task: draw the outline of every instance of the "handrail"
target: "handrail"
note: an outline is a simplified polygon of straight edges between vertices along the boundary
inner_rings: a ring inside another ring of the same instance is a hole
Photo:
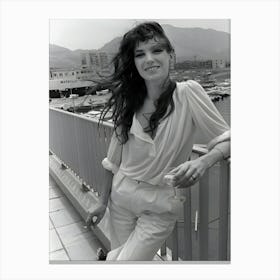
[[[186,190],[186,201],[182,212],[183,218],[178,220],[175,228],[170,240],[166,242],[167,246],[172,250],[172,259],[195,260],[209,260],[209,249],[212,244],[209,240],[211,235],[209,225],[213,219],[213,204],[219,204],[218,214],[215,214],[215,219],[219,221],[218,231],[219,241],[217,247],[215,260],[229,260],[228,238],[229,228],[228,214],[229,196],[229,173],[230,159],[224,160],[210,169],[196,185]],[[105,171],[100,163],[106,155],[113,129],[112,123],[105,122],[98,126],[98,120],[84,116],[54,108],[50,108],[49,137],[50,150],[59,158],[64,166],[72,170],[83,182],[83,186],[85,190],[90,189],[99,193],[105,182]],[[205,147],[198,145],[193,145],[193,157],[203,156],[207,151]],[[216,176],[218,183],[213,185],[210,179],[211,172],[218,168],[219,172]],[[219,198],[217,202],[213,203],[213,192]],[[161,252],[166,255],[166,250],[163,245]],[[195,220],[195,214],[198,214],[198,221]],[[215,188],[219,185],[218,190]]]
[[[78,176],[83,179],[84,184],[90,186],[95,192],[99,193],[104,183],[105,171],[101,164],[101,162],[106,155],[113,129],[112,124],[105,122],[98,128],[98,121],[94,119],[57,109],[50,108],[49,120],[49,142],[50,150],[62,161],[64,165],[70,168]]]

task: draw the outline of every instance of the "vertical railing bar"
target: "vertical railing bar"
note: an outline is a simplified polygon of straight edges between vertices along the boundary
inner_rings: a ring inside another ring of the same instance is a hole
[[[172,234],[172,260],[178,260],[178,225],[176,220],[175,224]]]
[[[87,158],[86,153],[86,139],[84,131],[86,130],[85,126],[85,122],[83,120],[79,119],[78,124],[78,128],[77,135],[79,139],[79,147],[80,155],[83,160],[81,161],[81,165],[79,169],[79,173],[81,178],[83,178],[83,181],[87,181],[87,175],[86,171],[87,167],[86,166],[88,165],[86,161]]]
[[[84,163],[86,178],[86,183],[89,184],[90,184],[91,172],[89,163],[90,161],[90,150],[91,152],[90,144],[90,140],[91,140],[89,136],[90,124],[89,122],[85,122],[84,120],[84,128],[85,132],[83,134],[85,144],[83,148],[84,150],[85,159],[86,159]]]
[[[99,138],[98,133],[98,128],[96,123],[94,123],[93,136],[94,148],[95,160],[93,164],[93,171],[97,172],[95,171],[99,170],[96,168],[98,167],[97,164],[99,152],[97,147],[98,147]],[[96,176],[99,174],[94,174],[94,185],[93,183],[95,190],[99,193],[100,191],[100,186],[101,180],[100,176]]]
[[[167,253],[166,246],[166,240],[162,245],[160,250],[160,254],[163,258],[164,255],[165,257]]]
[[[79,149],[78,136],[78,128],[77,119],[73,114],[73,140],[74,138],[73,146],[74,144],[73,150],[76,150],[77,152],[77,157],[74,159],[77,164],[74,166],[77,167],[73,170],[78,174],[79,174],[80,163],[81,159],[80,157],[81,157]]]
[[[56,125],[55,125],[57,129],[56,128],[56,132],[54,136],[58,138],[58,141],[56,142],[57,146],[57,155],[60,157],[62,157],[63,143],[63,135],[62,131],[63,127],[63,122],[62,117],[61,115],[60,117],[58,112],[54,115],[56,115],[57,119]]]
[[[201,179],[199,183],[199,213],[200,221],[199,230],[200,256],[200,260],[208,260],[208,241],[209,237],[208,230],[209,208],[209,170],[207,170],[204,175]]]
[[[192,226],[191,207],[191,190],[189,187],[186,192],[186,200],[184,204],[184,233],[183,240],[184,244],[183,257],[184,260],[191,260],[192,258]]]
[[[229,193],[229,169],[228,165],[226,161],[221,161],[220,166],[220,183],[219,194],[220,198],[219,213],[220,217],[219,226],[219,260],[226,260],[227,258],[228,233],[228,213],[229,205],[228,201],[229,201],[228,197]]]
[[[94,155],[93,139],[92,134],[92,124],[90,121],[88,124],[88,134],[87,132],[89,155],[88,159],[89,171],[89,176],[88,183],[89,183],[91,187],[93,187],[94,175],[93,177],[92,167],[94,163],[95,160]]]
[[[76,141],[75,122],[74,115],[65,115],[65,122],[63,125],[66,129],[66,133],[64,136],[67,143],[67,148],[65,157],[69,163],[69,164],[71,168],[74,172],[78,173],[79,169],[78,164],[79,166],[78,157],[78,149],[74,147],[76,147]]]
[[[83,135],[81,135],[80,131],[83,129],[81,120],[79,118],[75,118],[75,140],[76,140],[75,144],[77,148],[78,154],[78,161],[79,159],[77,173],[80,176],[78,177],[84,178],[83,166],[84,156],[83,158],[83,153],[84,139]]]
[[[95,164],[100,165],[104,157],[106,157],[106,152],[107,152],[105,140],[106,134],[105,128],[104,126],[100,126],[100,128],[96,128],[100,130],[98,136],[99,134],[99,140],[101,145],[99,145],[100,149],[99,153],[98,154],[97,163]],[[101,175],[100,173],[101,180],[100,181],[100,186],[101,188],[104,184],[105,178],[104,174],[104,170],[101,171],[103,171]]]

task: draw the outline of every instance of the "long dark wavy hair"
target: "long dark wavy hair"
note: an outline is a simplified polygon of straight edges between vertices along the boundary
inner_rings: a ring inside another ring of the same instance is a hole
[[[136,47],[139,42],[144,42],[153,38],[156,40],[161,39],[163,42],[163,48],[169,53],[175,52],[162,27],[156,22],[145,22],[138,25],[129,31],[124,35],[120,44],[119,50],[111,62],[114,64],[114,72],[110,78],[103,82],[103,86],[111,88],[112,94],[100,116],[99,123],[103,121],[111,108],[112,113],[111,118],[114,124],[114,129],[119,141],[123,144],[128,141],[128,134],[132,124],[133,116],[142,106],[147,95],[147,89],[143,78],[139,75],[134,62],[134,52]],[[156,111],[151,116],[149,122],[149,127],[144,129],[145,132],[149,132],[154,135],[161,120],[169,116],[174,111],[174,103],[172,98],[173,92],[177,84],[168,77],[164,84],[162,93],[155,104]]]

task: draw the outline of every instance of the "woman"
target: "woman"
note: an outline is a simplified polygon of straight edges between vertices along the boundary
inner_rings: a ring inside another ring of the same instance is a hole
[[[114,130],[107,156],[102,162],[103,166],[108,172],[108,181],[100,197],[100,204],[89,210],[87,222],[91,222],[95,218],[95,226],[101,220],[108,204],[110,215],[110,221],[111,249],[106,260],[141,260],[146,261],[153,260],[154,256],[173,229],[177,218],[180,201],[174,199],[174,190],[164,183],[164,176],[171,167],[176,167],[169,173],[174,175],[173,180],[175,187],[184,188],[189,187],[197,182],[208,168],[218,161],[229,156],[230,145],[228,139],[228,132],[229,128],[201,86],[196,81],[189,81],[181,83],[174,83],[169,76],[170,64],[174,51],[161,26],[155,22],[146,22],[137,26],[125,34],[121,42],[119,51],[114,60],[115,71],[110,82],[112,86],[112,95],[102,116],[104,118],[109,109],[112,109],[112,117],[114,124]],[[194,142],[194,135],[197,130],[201,130],[204,134],[212,149],[205,155],[192,161],[188,161]]]

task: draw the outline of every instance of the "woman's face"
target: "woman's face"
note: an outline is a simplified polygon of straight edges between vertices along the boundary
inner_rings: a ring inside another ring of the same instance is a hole
[[[164,80],[168,77],[169,73],[169,67],[171,56],[166,50],[164,46],[164,42],[163,39],[154,39],[154,38],[144,42],[139,42],[134,51],[134,57],[135,65],[137,69],[140,76],[146,81],[160,81]]]

